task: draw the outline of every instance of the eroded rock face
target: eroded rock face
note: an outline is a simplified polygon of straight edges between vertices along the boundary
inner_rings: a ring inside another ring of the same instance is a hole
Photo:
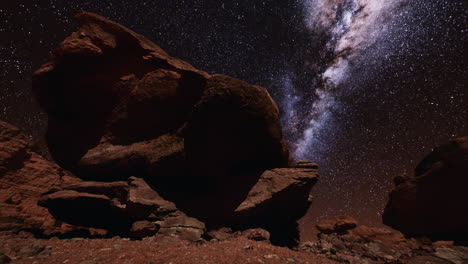
[[[29,139],[15,127],[9,124],[0,121],[0,231],[16,231],[26,230],[46,234],[58,233],[71,228],[61,222],[56,220],[48,213],[46,209],[37,205],[37,201],[42,193],[47,191],[52,188],[56,188],[66,182],[75,182],[79,180],[68,175],[65,171],[55,164],[50,162],[31,150]]]
[[[39,205],[47,208],[56,218],[78,226],[93,228],[105,229],[109,231],[111,235],[121,235],[139,239],[153,235],[174,237],[185,240],[194,241],[200,240],[205,231],[205,224],[191,217],[178,210],[175,204],[164,199],[141,178],[130,177],[127,182],[82,182],[61,187],[60,189],[53,189],[40,198]]]
[[[33,91],[49,118],[47,140],[52,156],[63,167],[72,171],[82,178],[102,181],[122,180],[134,175],[140,175],[146,178],[170,178],[186,176],[189,170],[191,177],[204,178],[219,178],[238,171],[255,169],[259,170],[289,166],[289,156],[281,131],[278,108],[265,89],[222,75],[210,75],[194,68],[186,62],[173,58],[152,42],[130,30],[104,18],[88,12],[78,12],[75,16],[80,25],[79,29],[63,41],[55,51],[52,60],[34,73]]]
[[[414,177],[396,177],[395,182],[396,186],[390,195],[390,198],[383,215],[383,222],[409,236],[426,236],[436,240],[453,240],[466,245],[468,244],[468,164],[468,136],[454,140],[448,144],[437,148],[417,166]]]

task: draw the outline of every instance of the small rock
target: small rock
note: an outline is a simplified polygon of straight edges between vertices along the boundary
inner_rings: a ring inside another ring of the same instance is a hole
[[[324,253],[329,252],[333,249],[333,245],[330,242],[323,240],[320,241],[320,246],[322,250]]]
[[[335,237],[335,238],[332,239],[331,242],[334,248],[338,250],[344,250],[345,248],[345,243],[340,239]]]
[[[19,237],[25,239],[29,238],[33,238],[35,236],[32,233],[24,231],[22,231],[18,233]]]
[[[224,240],[232,236],[233,234],[233,232],[231,228],[225,227],[220,228],[214,230],[210,230],[207,234],[209,237],[215,239],[219,241]]]
[[[435,246],[444,247],[453,246],[454,244],[454,242],[452,241],[435,241],[437,242],[433,242],[434,247]]]
[[[34,243],[30,245],[22,248],[18,251],[18,255],[24,257],[29,257],[36,256],[42,253],[46,250],[46,247],[40,243]]]
[[[306,251],[317,247],[317,243],[315,242],[310,241],[306,241],[306,242],[301,243],[299,247],[302,250]]]
[[[253,246],[251,245],[247,245],[243,247],[245,250],[252,250],[253,248]]]
[[[119,250],[123,249],[123,246],[119,244],[115,244],[112,246],[115,250]]]
[[[278,259],[279,257],[275,254],[267,254],[269,255],[264,255],[264,258],[271,259]]]
[[[269,232],[265,230],[260,228],[255,228],[257,229],[250,229],[246,230],[241,234],[251,240],[258,241],[269,241],[270,237],[270,233]]]
[[[346,216],[337,219],[331,220],[327,220],[323,221],[316,225],[317,229],[322,233],[327,234],[334,234],[332,233],[344,234],[348,232],[346,231],[353,229],[357,227],[357,221],[350,217]]]
[[[309,161],[303,160],[299,161],[298,161],[295,167],[298,168],[303,168],[318,169],[318,165],[315,163]]]
[[[135,239],[143,239],[143,238],[155,235],[159,229],[159,226],[154,223],[146,221],[138,221],[133,223],[131,228],[130,231],[130,236]]]
[[[155,237],[158,241],[164,241],[164,237],[171,237],[177,239],[189,241],[194,242],[201,241],[204,231],[201,229],[189,227],[171,227],[167,228],[161,228]]]
[[[437,248],[435,253],[433,254],[436,256],[440,258],[448,261],[455,264],[463,264],[467,263],[468,259],[468,255],[450,248],[447,248],[443,247],[441,248]]]

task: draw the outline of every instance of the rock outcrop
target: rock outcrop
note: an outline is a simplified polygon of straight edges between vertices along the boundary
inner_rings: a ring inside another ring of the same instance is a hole
[[[409,236],[425,236],[435,240],[454,240],[464,245],[468,245],[468,136],[454,140],[448,144],[437,148],[422,161],[417,167],[413,177],[398,176],[395,180],[395,189],[391,192],[389,201],[385,209],[383,216],[384,223],[400,231]]]
[[[132,202],[129,197],[125,202],[112,191],[134,175],[145,180],[153,191],[177,206],[178,210],[205,223],[210,230],[225,227],[232,227],[238,230],[261,227],[270,231],[272,240],[293,245],[297,239],[297,220],[304,215],[310,204],[309,193],[317,178],[317,165],[309,162],[300,162],[295,169],[281,131],[278,107],[265,89],[224,75],[211,75],[169,55],[156,45],[137,33],[97,15],[80,11],[74,15],[79,23],[79,29],[64,40],[55,51],[51,60],[33,74],[33,92],[48,116],[48,129],[46,138],[51,154],[60,166],[69,170],[82,179],[101,183],[84,183],[51,192],[40,202],[61,220],[85,226],[102,227],[113,219],[111,230],[133,230],[136,236],[154,229],[147,224],[134,222],[149,220],[145,217],[129,218]],[[200,225],[172,227],[160,226],[158,233],[167,233],[175,236],[184,228],[204,229]],[[97,212],[80,218],[87,208]],[[142,212],[145,203],[139,200],[137,212]],[[128,197],[132,196],[132,187],[127,185]],[[103,182],[113,182],[110,191]],[[148,210],[154,210],[151,201]],[[66,210],[68,206],[76,211]]]
[[[52,188],[55,188],[64,183],[79,181],[68,175],[65,171],[55,164],[48,161],[36,153],[32,151],[29,138],[23,134],[15,127],[0,120],[0,231],[12,231],[16,232],[24,230],[46,234],[50,234],[73,230],[72,227],[54,219],[45,209],[37,205],[37,202],[42,193]]]
[[[106,229],[112,234],[129,236],[139,239],[157,234],[168,236],[179,236],[183,239],[191,241],[200,240],[205,230],[205,225],[196,219],[187,216],[176,208],[175,204],[165,200],[156,192],[148,186],[144,180],[130,176],[127,182],[85,182],[64,186],[60,189],[53,190],[41,197],[38,204],[47,208],[56,218],[78,226],[93,228]]]
[[[159,47],[142,36],[120,25],[92,13],[78,12],[75,16],[79,23],[79,29],[63,41],[55,51],[52,60],[33,74],[33,91],[49,118],[47,141],[51,153],[58,164],[85,179],[110,181],[124,179],[134,175],[140,175],[146,178],[183,177],[188,172],[199,181],[206,178],[217,178],[247,170],[261,170],[288,166],[290,159],[283,137],[279,120],[279,110],[265,88],[248,84],[230,77],[219,75],[210,75],[193,67],[185,62],[170,56]]]
[[[405,239],[403,234],[397,231],[385,228],[373,228],[358,224],[355,220],[349,217],[340,217],[342,218],[326,220],[316,225],[320,232],[317,241],[304,242],[300,245],[299,250],[312,253],[323,256],[340,263],[360,264],[363,263],[386,263],[419,264],[431,263],[436,264],[462,264],[468,262],[468,251],[466,247],[453,246],[453,242],[437,243],[432,243],[428,241],[413,239]]]

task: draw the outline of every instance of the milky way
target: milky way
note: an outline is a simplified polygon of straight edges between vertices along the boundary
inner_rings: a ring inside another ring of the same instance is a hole
[[[319,87],[312,87],[316,96],[308,105],[309,109],[304,109],[307,113],[305,120],[301,118],[300,124],[295,124],[284,122],[286,128],[302,134],[296,140],[293,145],[294,153],[297,158],[303,158],[310,157],[311,148],[319,147],[320,134],[324,127],[330,127],[333,123],[332,110],[337,111],[342,110],[335,99],[336,89],[350,89],[346,84],[353,76],[349,75],[350,63],[356,65],[356,60],[365,59],[364,52],[368,49],[379,49],[379,60],[395,51],[381,48],[389,38],[399,38],[395,29],[404,26],[398,15],[411,16],[411,10],[406,1],[402,0],[381,1],[361,0],[335,0],[331,1],[313,0],[301,0],[306,14],[305,19],[308,29],[314,32],[326,32],[328,40],[323,47],[322,53],[327,53],[333,58],[325,63],[326,67],[322,67],[322,72],[317,73],[321,81]],[[286,120],[304,111],[298,111],[297,100],[298,96],[290,94],[291,90],[286,88],[285,92]],[[290,127],[300,125],[302,129]],[[285,86],[290,86],[286,81]],[[324,63],[322,60],[317,63]]]
[[[392,178],[403,172],[410,174],[418,162],[435,147],[453,138],[468,134],[466,105],[467,77],[465,48],[467,41],[467,4],[465,0],[267,0],[261,1],[183,0],[127,1],[49,0],[37,4],[23,5],[13,1],[2,1],[0,8],[0,61],[2,65],[0,84],[0,118],[18,126],[36,140],[40,140],[46,129],[46,116],[40,111],[31,94],[31,72],[45,62],[50,53],[76,26],[69,15],[78,9],[95,12],[126,26],[154,41],[174,57],[178,57],[207,72],[226,74],[267,88],[280,107],[285,136],[296,159],[308,159],[319,163],[321,179],[311,192],[315,198],[309,213],[302,219],[303,233],[308,234],[318,220],[339,215],[352,215],[365,224],[377,225],[381,222],[380,215],[392,185]]]

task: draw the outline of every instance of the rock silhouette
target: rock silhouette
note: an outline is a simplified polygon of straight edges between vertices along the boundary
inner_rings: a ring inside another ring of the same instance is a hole
[[[151,225],[141,223],[132,229],[133,222],[149,220],[129,218],[128,204],[109,194],[105,181],[115,188],[135,175],[143,180],[164,200],[175,204],[179,211],[203,222],[210,229],[229,227],[239,230],[261,227],[271,232],[271,240],[278,244],[294,245],[298,239],[297,220],[305,214],[310,204],[309,193],[318,178],[317,166],[309,162],[301,163],[295,168],[284,139],[279,119],[279,109],[265,89],[224,75],[211,75],[169,55],[156,45],[137,33],[95,14],[79,11],[74,17],[80,22],[78,30],[65,39],[54,52],[50,61],[35,72],[33,78],[33,92],[49,118],[46,139],[51,154],[57,163],[83,180],[97,183],[83,183],[47,194],[40,202],[61,220],[88,227],[101,228],[112,218],[115,225],[107,228],[113,230],[142,230]],[[91,214],[89,219],[79,216],[94,205],[95,214]],[[66,208],[81,208],[72,212]],[[158,232],[167,231],[163,225]]]
[[[65,39],[55,51],[51,60],[34,73],[33,90],[39,102],[49,117],[47,140],[51,154],[59,165],[86,179],[110,181],[124,179],[136,174],[151,178],[184,176],[187,172],[198,178],[217,178],[247,170],[260,170],[290,166],[290,157],[283,137],[279,120],[279,110],[265,88],[248,84],[230,77],[219,75],[210,75],[194,68],[187,63],[172,57],[145,38],[120,25],[92,13],[78,12],[75,16],[80,25],[78,30]]]
[[[468,136],[454,140],[436,149],[419,163],[415,170],[415,175],[411,177],[398,176],[395,180],[395,188],[390,195],[389,201],[385,209],[383,216],[384,223],[400,231],[409,236],[426,236],[435,240],[454,240],[461,244],[468,245],[468,158]]]

